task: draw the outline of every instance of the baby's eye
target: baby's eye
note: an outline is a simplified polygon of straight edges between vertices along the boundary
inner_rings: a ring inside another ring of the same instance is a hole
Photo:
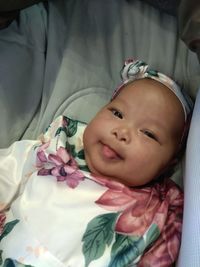
[[[113,114],[115,116],[121,119],[123,119],[123,115],[119,110],[115,109],[111,109],[111,111]]]
[[[143,130],[142,132],[147,136],[150,138],[156,140],[154,141],[158,141],[158,140],[155,134],[148,130]]]

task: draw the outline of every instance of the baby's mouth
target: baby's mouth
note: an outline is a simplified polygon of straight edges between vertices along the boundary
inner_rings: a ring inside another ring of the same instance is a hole
[[[114,160],[118,160],[123,158],[113,149],[109,146],[104,144],[102,144],[102,152],[104,157],[108,159]]]

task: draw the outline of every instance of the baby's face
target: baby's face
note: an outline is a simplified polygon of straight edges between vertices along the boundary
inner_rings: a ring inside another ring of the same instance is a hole
[[[159,175],[165,169],[172,159],[178,149],[184,126],[184,113],[181,104],[175,95],[165,86],[153,80],[147,79],[142,79],[129,84],[121,90],[118,96],[111,102],[104,107],[99,112],[86,128],[83,138],[86,161],[91,172],[95,174],[119,181],[129,186],[138,186],[146,184]]]

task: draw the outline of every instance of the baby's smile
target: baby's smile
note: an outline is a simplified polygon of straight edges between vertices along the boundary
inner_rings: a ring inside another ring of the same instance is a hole
[[[108,160],[121,160],[122,158],[114,149],[109,146],[105,144],[102,144],[102,151],[103,157],[107,159]]]

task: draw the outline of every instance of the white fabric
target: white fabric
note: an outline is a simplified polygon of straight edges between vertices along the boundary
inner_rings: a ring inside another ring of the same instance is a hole
[[[7,149],[0,150],[0,224],[3,212],[5,210],[6,222],[1,230],[0,243],[0,266],[5,267],[7,260],[17,261],[22,264],[29,264],[36,267],[80,267],[87,266],[94,267],[115,266],[122,267],[137,264],[141,257],[140,266],[153,265],[158,266],[158,257],[165,267],[176,258],[179,245],[175,240],[175,235],[179,240],[181,223],[179,217],[182,212],[183,197],[181,191],[170,180],[140,189],[131,189],[115,181],[90,174],[85,161],[80,153],[83,149],[83,134],[86,124],[68,119],[60,116],[49,126],[47,132],[40,136],[40,140],[23,140],[15,143]],[[64,148],[65,144],[73,150],[72,152],[79,165],[80,169],[73,167],[69,155]],[[46,170],[58,168],[60,170],[55,174],[60,182],[53,175],[49,175]],[[73,172],[72,180],[79,179],[75,188],[68,182]],[[126,220],[132,223],[132,231],[130,231],[130,224],[120,220],[127,210]],[[174,236],[170,238],[168,228],[173,228]],[[62,168],[66,170],[65,174],[60,173]],[[165,256],[159,251],[164,249]],[[56,161],[52,161],[52,155]],[[62,159],[62,167],[59,164]],[[148,249],[151,243],[149,254]],[[60,177],[64,178],[61,182]]]
[[[3,251],[3,259],[10,258],[26,264],[30,264],[36,267],[52,267],[65,266],[76,267],[85,265],[85,260],[82,253],[82,237],[88,222],[96,216],[102,213],[109,213],[96,205],[95,202],[104,192],[105,188],[89,180],[83,181],[75,190],[68,187],[65,182],[58,185],[55,177],[42,177],[37,175],[36,170],[29,178],[23,191],[13,203],[10,210],[7,214],[8,215],[7,222],[18,218],[20,221],[15,226],[10,234],[0,242],[0,247]],[[110,259],[110,251],[107,251],[102,259],[90,264],[91,267],[100,267],[105,266]],[[34,143],[30,141],[26,143],[17,144],[23,151],[25,146],[29,145],[29,152],[33,149]],[[17,175],[16,170],[10,172],[11,179],[16,179]],[[24,178],[23,173],[19,173],[18,177]],[[1,166],[1,170],[3,169],[7,171],[6,166]],[[35,158],[33,157],[32,165],[35,163]],[[10,157],[17,157],[11,153]],[[22,185],[23,180],[19,181]],[[8,162],[10,168],[10,162]]]
[[[192,119],[188,140],[187,148],[186,153],[186,160],[184,180],[184,193],[185,197],[184,204],[184,217],[183,224],[182,243],[178,262],[177,267],[189,267],[187,266],[196,267],[200,267],[200,140],[199,142],[200,136],[200,89],[197,96]]]
[[[36,160],[36,154],[38,150],[38,146],[42,144],[41,140],[29,141],[24,140],[15,143],[7,149],[0,150],[0,208],[6,207],[8,202],[12,202],[9,209],[6,212],[6,224],[18,219],[19,221],[8,235],[1,240],[0,245],[0,249],[3,260],[8,258],[13,259],[25,264],[29,264],[36,267],[62,267],[66,266],[70,267],[85,266],[85,259],[82,252],[83,236],[88,222],[98,215],[109,213],[94,202],[107,190],[107,188],[91,180],[89,173],[83,172],[88,178],[81,182],[78,187],[74,189],[67,186],[65,182],[57,183],[56,177],[50,176],[43,176],[37,175]],[[66,140],[62,134],[55,136],[55,132],[61,127],[62,117],[60,117],[50,126],[43,139],[51,141],[47,150],[55,155],[57,150],[60,146],[64,147]],[[107,248],[103,256],[99,259],[90,263],[90,267],[101,267],[106,265],[110,260],[110,248]],[[85,125],[80,125],[75,140],[80,146],[80,140],[79,135],[82,136]]]

